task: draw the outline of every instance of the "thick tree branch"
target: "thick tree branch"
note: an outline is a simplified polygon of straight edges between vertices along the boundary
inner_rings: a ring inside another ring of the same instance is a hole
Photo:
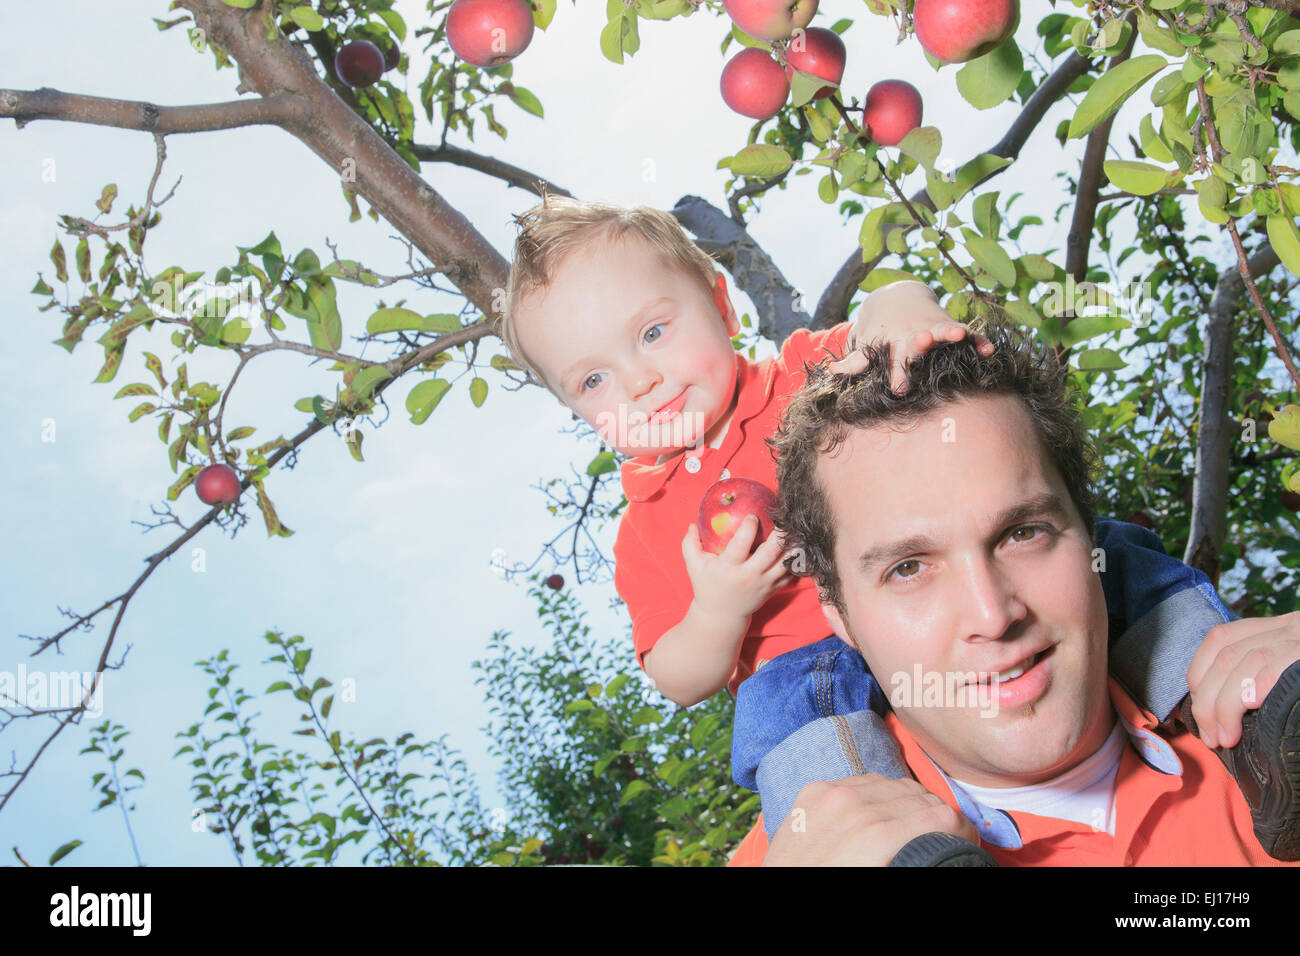
[[[1100,187],[1105,176],[1103,165],[1114,118],[1113,114],[1089,133],[1081,166],[1072,221],[1067,238],[1065,272],[1079,282],[1085,281]],[[1109,61],[1108,69],[1112,69],[1129,58],[1137,36],[1135,12],[1126,17],[1132,28],[1126,46]],[[1067,313],[1067,321],[1074,316]]]
[[[1231,421],[1235,331],[1240,300],[1245,284],[1241,268],[1235,264],[1221,273],[1211,300],[1206,330],[1190,529],[1183,559],[1185,563],[1202,571],[1217,585],[1221,567],[1221,549],[1226,536],[1226,512],[1229,483],[1229,462],[1231,441],[1238,435],[1237,424]],[[1245,265],[1250,276],[1264,275],[1280,263],[1271,245],[1264,245]]]
[[[802,295],[784,276],[766,252],[752,239],[744,228],[716,207],[700,197],[687,195],[681,198],[670,212],[683,227],[702,240],[702,248],[715,248],[726,245],[730,271],[739,287],[748,295],[758,312],[759,333],[780,345],[793,331],[809,326],[809,317],[802,307]]]
[[[1073,52],[1039,87],[1027,102],[1004,136],[987,152],[1014,161],[1032,133],[1048,111],[1067,91],[1074,82],[1091,68],[1093,62]],[[871,270],[890,253],[886,252],[864,263],[860,247],[855,247],[824,291],[817,305],[810,327],[814,329],[827,328],[845,319],[849,305],[860,284]],[[923,189],[911,195],[911,202],[934,208],[927,191]],[[914,227],[898,224],[886,224],[883,228],[885,235],[895,229],[909,229]],[[1008,169],[1009,165],[980,180],[980,184]]]
[[[43,86],[36,91],[0,90],[0,118],[14,119],[19,129],[36,120],[54,120],[142,131],[165,135],[214,131],[260,125],[286,126],[301,106],[298,98],[288,93],[275,93],[260,99],[181,106],[161,106],[148,102],[123,100],[63,92]]]
[[[266,97],[282,93],[298,97],[300,107],[282,125],[339,173],[346,188],[359,194],[433,263],[448,269],[448,276],[473,304],[496,322],[494,290],[505,288],[508,263],[466,218],[429,185],[321,80],[312,61],[277,29],[269,39],[262,11],[236,9],[218,0],[179,0],[179,5],[190,11],[209,37],[239,64],[246,87]]]

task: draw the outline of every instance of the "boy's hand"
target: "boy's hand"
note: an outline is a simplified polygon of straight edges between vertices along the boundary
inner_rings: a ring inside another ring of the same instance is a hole
[[[971,332],[965,325],[955,322],[939,304],[933,292],[919,282],[901,280],[874,291],[863,304],[849,338],[849,351],[844,358],[829,365],[829,370],[838,374],[851,374],[862,371],[866,366],[866,357],[858,348],[869,342],[878,346],[888,342],[891,347],[892,372],[891,387],[900,394],[906,391],[906,362],[941,343],[959,341],[971,333],[982,355],[991,355],[995,347],[984,336]]]
[[[785,557],[781,532],[775,531],[750,555],[750,549],[759,531],[759,521],[749,514],[725,548],[718,556],[703,550],[697,524],[691,523],[682,544],[686,566],[694,591],[694,603],[702,611],[722,617],[747,617],[760,608],[774,592],[792,580],[783,563]]]
[[[1187,676],[1192,698],[1192,711],[1204,742],[1209,747],[1230,747],[1239,743],[1245,711],[1259,707],[1284,670],[1300,658],[1300,612],[1292,612],[1273,618],[1245,618],[1218,625],[1211,629],[1192,659]]]

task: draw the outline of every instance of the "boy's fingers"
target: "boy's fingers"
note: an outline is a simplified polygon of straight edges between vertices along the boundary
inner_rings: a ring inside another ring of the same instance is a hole
[[[753,515],[748,513],[722,553],[722,556],[729,558],[732,562],[743,561],[748,555],[759,528],[759,520]]]

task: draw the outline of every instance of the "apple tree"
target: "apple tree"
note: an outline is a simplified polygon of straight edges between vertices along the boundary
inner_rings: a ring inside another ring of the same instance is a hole
[[[954,318],[976,324],[998,316],[1031,331],[1068,364],[1105,463],[1099,479],[1104,512],[1156,527],[1169,547],[1212,577],[1244,613],[1293,610],[1300,571],[1300,373],[1296,373],[1294,292],[1300,264],[1297,120],[1300,116],[1300,24],[1284,0],[1149,0],[1057,5],[1029,24],[1016,0],[800,0],[621,0],[609,3],[599,50],[615,64],[637,55],[643,22],[729,17],[717,64],[724,102],[755,120],[747,140],[718,161],[728,176],[719,202],[686,195],[670,211],[752,300],[758,315],[737,347],[847,320],[864,293],[907,274],[933,285]],[[122,593],[37,641],[35,655],[72,651],[75,631],[115,612],[92,658],[110,668],[126,605],[166,559],[213,524],[230,525],[255,508],[272,538],[292,535],[273,504],[274,474],[320,433],[340,431],[363,462],[360,422],[400,395],[413,423],[425,423],[462,378],[473,401],[528,402],[541,394],[496,343],[508,261],[421,171],[449,163],[530,191],[570,195],[562,169],[526,169],[496,160],[473,142],[476,131],[505,137],[502,104],[543,115],[515,57],[563,14],[554,0],[429,0],[420,23],[408,24],[388,0],[175,0],[157,26],[184,36],[236,79],[236,100],[168,107],[54,90],[0,90],[0,114],[24,131],[38,120],[111,126],[153,137],[158,162],[148,191],[115,216],[116,186],[106,185],[93,213],[60,216],[48,271],[35,278],[36,309],[61,317],[59,345],[72,353],[92,330],[105,358],[96,380],[137,401],[127,417],[157,425],[173,503],[193,485],[211,510],[189,525],[166,509],[157,527],[181,528]],[[347,741],[327,726],[329,681],[305,682],[310,655],[298,640],[267,632],[288,674],[269,689],[295,697],[324,756],[267,743],[263,770],[230,776],[256,754],[199,723],[187,731],[196,787],[237,854],[249,847],[261,863],[330,861],[352,841],[374,862],[506,861],[720,862],[745,828],[753,799],[728,787],[725,695],[686,712],[641,697],[626,644],[591,645],[559,588],[534,589],[555,638],[552,652],[521,652],[498,633],[479,668],[496,717],[490,730],[518,816],[484,829],[472,785],[445,742]],[[273,233],[217,262],[150,273],[142,254],[168,197],[157,190],[169,136],[269,124],[302,143],[339,176],[339,211],[357,220],[363,202],[404,237],[418,266],[395,276],[320,249],[285,250]],[[879,85],[861,102],[839,90],[845,60],[880,30],[920,44],[973,116],[1010,101],[1018,112],[982,153],[951,163],[911,84]],[[835,253],[841,266],[811,308],[752,234],[765,194],[792,190],[858,224],[858,241]],[[227,402],[250,364],[278,351],[333,363],[335,394],[303,397],[297,433],[254,441],[256,426],[226,420]],[[552,507],[572,519],[560,563],[607,582],[610,562],[581,532],[620,514],[616,455],[603,449]],[[50,733],[6,778],[0,811],[60,734],[83,714],[10,708],[5,720],[43,720]],[[1083,147],[1058,169],[1017,168],[1024,144],[1035,135]],[[226,383],[191,381],[184,359],[201,348],[234,355],[237,366]],[[213,700],[236,728],[249,695],[229,691],[232,664],[212,658]],[[386,304],[395,287],[455,293],[456,312]],[[384,76],[409,73],[416,43],[432,56],[414,101]],[[342,315],[339,282],[376,290],[370,315]],[[1025,209],[1024,184],[1061,180],[1055,209]],[[133,331],[170,329],[169,354],[127,349]],[[1063,251],[1033,245],[1046,217],[1069,226]],[[456,808],[436,818],[420,786],[441,782]],[[359,358],[353,340],[386,347],[383,360]],[[196,292],[209,274],[219,294]]]

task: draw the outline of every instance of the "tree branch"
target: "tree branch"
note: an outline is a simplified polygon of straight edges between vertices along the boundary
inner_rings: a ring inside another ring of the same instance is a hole
[[[286,126],[301,106],[298,98],[286,92],[274,93],[264,98],[182,106],[159,106],[152,103],[67,93],[47,86],[33,91],[0,89],[0,118],[13,118],[19,130],[35,120],[53,120],[142,131],[165,135],[216,131],[259,125]]]
[[[684,228],[707,242],[726,246],[731,263],[729,269],[738,287],[748,295],[757,310],[760,334],[780,345],[793,331],[809,326],[809,317],[802,307],[802,294],[787,280],[773,261],[743,227],[701,197],[688,195],[681,198],[670,212]]]
[[[445,145],[436,147],[417,143],[412,149],[420,162],[444,162],[476,170],[504,181],[510,185],[541,196],[543,186],[549,194],[572,197],[572,193],[546,179],[510,163],[455,146]]]
[[[1206,330],[1192,503],[1189,534],[1183,558],[1185,563],[1204,572],[1216,586],[1221,569],[1220,552],[1226,536],[1226,513],[1229,482],[1230,443],[1237,432],[1231,420],[1235,330],[1240,299],[1245,283],[1241,269],[1235,265],[1221,272],[1211,300]],[[1264,245],[1245,265],[1250,275],[1262,275],[1279,265],[1279,259],[1270,245]]]
[[[1048,111],[1067,91],[1076,80],[1091,69],[1092,62],[1077,53],[1071,54],[1036,90],[1002,138],[987,153],[1015,161],[1029,137]],[[855,247],[821,295],[809,327],[813,329],[827,328],[846,318],[849,305],[860,284],[871,270],[890,253],[885,252],[864,263],[860,247]],[[911,201],[934,208],[926,189],[912,194]],[[895,229],[910,229],[914,227],[893,223],[882,226],[885,235]],[[1007,166],[995,171],[980,181],[977,186],[1011,167]]]

